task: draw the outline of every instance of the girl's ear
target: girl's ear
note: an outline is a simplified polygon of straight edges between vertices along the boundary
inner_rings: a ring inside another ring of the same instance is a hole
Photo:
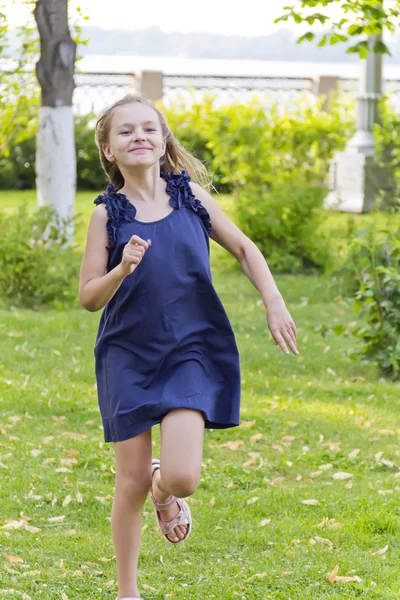
[[[114,160],[114,158],[108,145],[104,144],[102,148],[104,154],[106,158],[109,162],[113,162]]]

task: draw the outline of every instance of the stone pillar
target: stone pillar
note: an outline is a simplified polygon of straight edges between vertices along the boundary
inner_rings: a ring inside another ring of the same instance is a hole
[[[372,49],[376,41],[380,40],[381,36],[369,36],[370,51],[367,58],[361,61],[361,70],[357,100],[356,133],[348,143],[344,152],[336,152],[331,162],[330,177],[330,192],[324,202],[324,207],[356,213],[366,212],[373,208],[377,197],[380,190],[386,187],[387,178],[384,170],[376,165],[374,158],[375,151],[373,133],[373,126],[378,118],[377,111],[378,101],[382,94],[382,55],[374,53]]]
[[[340,77],[336,76],[324,76],[322,75],[315,79],[314,86],[314,91],[317,96],[324,96],[324,102],[323,100],[322,110],[327,111],[329,110],[331,95],[338,90],[339,82],[341,81]]]
[[[144,71],[136,73],[136,81],[137,79],[136,88],[138,93],[153,101],[162,100],[163,96],[163,73],[158,71]]]

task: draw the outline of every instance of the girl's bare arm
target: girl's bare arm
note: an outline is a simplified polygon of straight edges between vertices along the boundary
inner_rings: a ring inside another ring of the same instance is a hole
[[[120,264],[105,274],[108,258],[108,251],[106,247],[108,244],[108,236],[106,228],[106,224],[108,217],[105,206],[101,203],[93,210],[88,228],[86,245],[80,271],[79,292],[79,300],[83,307],[90,312],[94,312],[104,307],[111,299],[119,288],[126,275],[121,272]]]

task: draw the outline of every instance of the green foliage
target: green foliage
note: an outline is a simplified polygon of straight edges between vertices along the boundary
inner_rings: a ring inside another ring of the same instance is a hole
[[[210,120],[211,116],[215,110],[215,95],[211,94],[205,97],[203,101],[193,101],[189,108],[187,103],[177,101],[171,108],[159,103],[158,107],[166,117],[169,125],[173,133],[182,145],[197,158],[203,162],[212,175],[212,182],[215,188],[221,193],[230,193],[232,190],[232,185],[224,177],[214,159],[213,145],[210,139],[209,131],[205,125]]]
[[[297,187],[294,182],[269,191],[257,187],[247,186],[243,188],[236,202],[236,220],[245,234],[255,243],[264,255],[270,268],[277,273],[313,273],[325,270],[332,264],[333,258],[328,234],[317,231],[324,218],[321,209],[324,193],[323,189],[304,185]]]
[[[75,304],[78,292],[78,282],[77,278],[79,255],[68,243],[67,232],[72,220],[60,218],[52,207],[44,207],[37,209],[33,215],[29,214],[25,205],[21,203],[16,214],[0,213],[0,229],[2,233],[0,240],[0,262],[2,266],[0,273],[0,300],[6,305],[34,308],[49,305],[54,308]]]
[[[270,188],[300,178],[303,184],[318,184],[325,180],[329,160],[335,150],[343,149],[354,128],[351,108],[352,102],[344,99],[332,103],[331,112],[322,111],[322,99],[314,103],[306,96],[302,96],[283,105],[279,100],[273,99],[267,110],[262,99],[256,96],[253,101],[244,106],[239,103],[234,103],[211,112],[203,126],[208,132],[208,147],[212,149],[214,155],[213,164],[223,175],[222,181],[230,182],[236,189],[248,184],[266,185]]]
[[[98,190],[103,188],[107,183],[107,179],[100,162],[99,155],[94,136],[95,118],[94,114],[75,117],[75,143],[77,163],[77,189],[89,189]]]
[[[395,380],[400,379],[400,240],[398,223],[382,229],[372,226],[359,232],[352,242],[347,263],[352,265],[351,269],[355,285],[353,307],[359,318],[358,322],[352,323],[346,328],[341,325],[333,327],[325,324],[313,328],[314,332],[324,335],[333,332],[338,336],[351,335],[357,339],[357,347],[347,349],[347,356],[366,364],[373,363],[377,364],[382,374]]]
[[[354,241],[353,249],[351,253],[359,271],[359,287],[356,293],[354,307],[362,319],[362,323],[352,333],[362,341],[361,353],[363,358],[366,362],[376,361],[382,373],[395,379],[399,379],[400,373],[400,247],[399,230],[388,229],[376,232],[373,228],[360,233]]]
[[[291,19],[298,24],[307,24],[312,26],[316,23],[321,25],[329,23],[329,31],[322,36],[317,45],[321,47],[327,44],[333,45],[339,43],[345,43],[350,40],[354,41],[353,45],[347,48],[346,53],[357,53],[360,58],[365,58],[370,51],[377,53],[390,55],[390,51],[385,43],[378,39],[369,45],[367,38],[372,35],[380,35],[386,29],[394,33],[399,23],[400,11],[400,5],[398,1],[384,4],[382,0],[301,0],[294,6],[284,6],[286,12],[274,21],[277,23]],[[327,14],[319,11],[310,14],[308,9],[313,8],[317,9],[329,7],[334,4],[341,8],[344,16],[336,22]],[[313,41],[316,36],[311,30],[299,37],[298,42]],[[360,37],[365,38],[360,41],[350,39]]]
[[[384,98],[380,101],[379,108],[379,123],[374,124],[374,137],[376,144],[376,161],[378,165],[384,167],[388,180],[385,186],[385,190],[381,192],[381,201],[385,206],[391,210],[396,210],[400,206],[399,202],[400,194],[400,114],[396,112],[389,96]]]
[[[35,185],[35,163],[37,119],[37,115],[32,115],[31,122],[32,131],[29,136],[23,136],[7,149],[7,153],[0,152],[0,189],[33,189]],[[75,117],[75,144],[77,160],[77,189],[89,189],[98,190],[103,188],[107,183],[107,179],[99,161],[98,152],[94,139],[94,115],[89,115]]]

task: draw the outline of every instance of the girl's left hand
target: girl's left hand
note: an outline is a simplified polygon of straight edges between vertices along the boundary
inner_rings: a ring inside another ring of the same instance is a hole
[[[284,303],[281,302],[273,305],[267,309],[267,323],[274,340],[277,345],[279,344],[282,350],[286,354],[290,354],[285,343],[285,340],[294,354],[298,355],[299,353],[296,346],[296,339],[297,331],[293,320]]]

